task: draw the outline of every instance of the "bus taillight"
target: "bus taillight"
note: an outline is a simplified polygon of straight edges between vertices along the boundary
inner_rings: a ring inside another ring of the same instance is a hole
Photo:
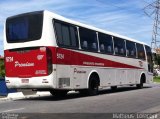
[[[47,53],[46,51],[47,56],[46,54],[47,58],[47,65],[48,71],[48,75],[52,73],[52,53],[50,49],[48,48],[46,49]]]

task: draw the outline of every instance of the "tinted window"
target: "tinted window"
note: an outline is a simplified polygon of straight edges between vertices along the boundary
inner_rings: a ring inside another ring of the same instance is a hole
[[[153,72],[153,66],[152,55],[151,48],[149,46],[145,46],[147,57],[148,66],[148,70],[149,72]]]
[[[120,38],[114,37],[114,47],[115,55],[126,56],[125,43],[125,41],[124,40]]]
[[[112,36],[100,33],[98,33],[99,41],[99,46],[100,44],[99,48],[100,46],[100,52],[109,54],[113,54],[113,47]]]
[[[97,37],[96,32],[85,28],[80,27],[79,30],[80,35],[81,47],[82,49],[92,51],[98,51]]]
[[[79,47],[78,43],[78,39],[77,30],[76,26],[74,26],[72,25],[61,21],[55,20],[54,25],[55,25],[55,29],[57,38],[57,42],[59,46],[66,47],[77,48]]]
[[[147,57],[148,62],[152,61],[152,55],[151,48],[149,46],[145,46]]]
[[[12,17],[11,17],[6,20],[6,34],[7,42],[11,43],[24,42],[35,40],[37,40],[41,38],[42,31],[43,17],[43,12],[34,12],[36,13],[25,14]]]
[[[136,44],[138,57],[140,59],[145,59],[145,55],[144,48],[142,44]]]
[[[135,43],[130,41],[126,41],[126,52],[128,57],[131,57],[136,58],[136,50]]]

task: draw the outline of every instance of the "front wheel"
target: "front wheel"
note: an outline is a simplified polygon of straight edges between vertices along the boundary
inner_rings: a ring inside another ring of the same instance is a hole
[[[141,81],[139,85],[138,83],[136,86],[138,89],[142,89],[143,87],[143,83]]]
[[[143,78],[141,76],[140,82],[141,83],[136,85],[136,86],[138,89],[142,89],[143,87]]]

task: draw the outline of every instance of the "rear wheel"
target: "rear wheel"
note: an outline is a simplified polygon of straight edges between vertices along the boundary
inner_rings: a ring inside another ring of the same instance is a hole
[[[64,90],[51,90],[50,93],[54,96],[58,97],[62,97],[67,95],[68,91]]]
[[[91,75],[89,82],[88,95],[93,96],[98,94],[99,85],[99,81],[98,78],[93,75],[92,77]]]
[[[117,86],[111,86],[111,90],[115,91],[116,89],[117,91]]]

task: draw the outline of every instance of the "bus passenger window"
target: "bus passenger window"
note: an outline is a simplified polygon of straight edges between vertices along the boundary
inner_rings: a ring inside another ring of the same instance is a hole
[[[97,40],[97,36],[96,32],[89,29],[83,28],[84,27],[79,27],[80,40],[81,46],[82,49],[95,52],[96,51],[98,51],[97,45],[98,46]]]
[[[87,49],[88,47],[88,45],[87,41],[83,41],[83,43],[82,48]]]
[[[96,43],[92,43],[92,49],[96,50],[97,48]]]
[[[148,71],[153,73],[153,65],[152,52],[150,47],[149,46],[145,46],[147,56],[148,70]]]
[[[112,48],[113,47],[109,46],[108,45],[107,50],[110,54],[112,52]]]
[[[131,41],[126,40],[126,45],[127,53],[127,57],[136,58],[136,50],[135,43]]]
[[[122,54],[124,54],[124,49],[122,47],[120,50],[121,55]]]
[[[57,40],[57,44],[61,47],[73,48],[77,48],[75,49],[79,48],[79,44],[78,39],[77,30],[76,26],[74,26],[68,23],[57,20],[54,19],[54,24],[56,35]]]
[[[118,38],[119,37],[114,37],[114,45],[115,55],[126,56],[125,43],[124,39]]]
[[[135,53],[132,49],[131,54],[131,56],[135,56]]]
[[[104,44],[101,44],[100,46],[100,50],[101,52],[105,52],[105,49]]]
[[[130,54],[129,50],[127,48],[126,50],[127,56]]]
[[[116,54],[118,54],[118,48],[116,46],[115,49],[114,49]]]
[[[144,46],[141,44],[136,43],[137,48],[138,58],[141,59],[145,60],[145,57]]]
[[[100,48],[100,52],[108,54],[113,54],[113,47],[112,36],[106,34],[100,33],[98,33]]]

